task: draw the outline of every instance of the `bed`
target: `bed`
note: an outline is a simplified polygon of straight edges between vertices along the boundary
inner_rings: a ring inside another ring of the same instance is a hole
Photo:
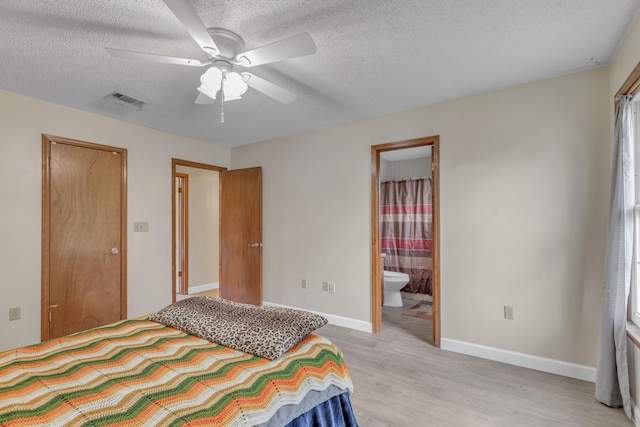
[[[249,316],[237,317],[234,313],[235,306],[246,306],[217,298],[203,297],[180,301],[148,317],[126,320],[34,345],[0,353],[0,426],[199,426],[357,426],[349,398],[353,385],[341,351],[327,339],[308,331],[324,323],[312,314],[295,310],[251,306]],[[219,340],[228,345],[210,341],[209,335],[222,332]],[[304,321],[291,320],[291,312],[303,313]],[[278,322],[293,332],[294,338],[277,328]],[[277,327],[265,332],[265,321]],[[198,331],[187,331],[195,325]],[[256,316],[265,318],[254,322]]]

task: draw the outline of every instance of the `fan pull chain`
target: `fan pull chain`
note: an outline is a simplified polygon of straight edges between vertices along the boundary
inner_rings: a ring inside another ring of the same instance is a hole
[[[221,123],[224,123],[224,85],[226,78],[226,73],[224,73],[221,82],[220,94],[221,102]]]

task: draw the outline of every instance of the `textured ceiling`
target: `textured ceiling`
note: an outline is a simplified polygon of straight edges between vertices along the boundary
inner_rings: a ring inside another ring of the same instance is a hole
[[[202,68],[150,63],[112,58],[104,49],[108,47],[205,60],[203,53],[162,0],[64,0],[3,0],[0,4],[0,88],[181,135],[219,143],[231,147],[320,128],[595,67],[609,62],[640,7],[640,0],[270,0],[192,0],[192,4],[207,27],[223,27],[241,35],[249,49],[307,31],[318,46],[316,55],[250,68],[253,73],[298,94],[296,101],[285,105],[251,89],[239,100],[225,103],[225,124],[220,124],[220,105],[194,105]],[[147,102],[140,112],[123,108],[103,97],[114,90]]]

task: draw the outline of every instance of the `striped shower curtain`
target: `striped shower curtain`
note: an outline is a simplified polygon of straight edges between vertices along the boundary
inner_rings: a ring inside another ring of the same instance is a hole
[[[409,274],[410,280],[403,290],[407,292],[432,294],[432,183],[431,178],[421,178],[399,181],[390,181],[381,183],[381,251],[386,254],[384,265],[385,270],[397,271]]]

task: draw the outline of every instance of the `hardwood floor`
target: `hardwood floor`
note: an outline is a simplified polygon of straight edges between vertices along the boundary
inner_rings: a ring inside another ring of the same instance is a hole
[[[621,409],[612,409],[595,400],[593,383],[532,370],[437,349],[431,345],[431,321],[402,315],[401,308],[383,307],[383,330],[376,335],[331,325],[321,328],[318,333],[332,340],[342,349],[355,386],[351,399],[359,425],[365,427],[442,426],[563,426],[621,426],[628,427],[633,426]]]

